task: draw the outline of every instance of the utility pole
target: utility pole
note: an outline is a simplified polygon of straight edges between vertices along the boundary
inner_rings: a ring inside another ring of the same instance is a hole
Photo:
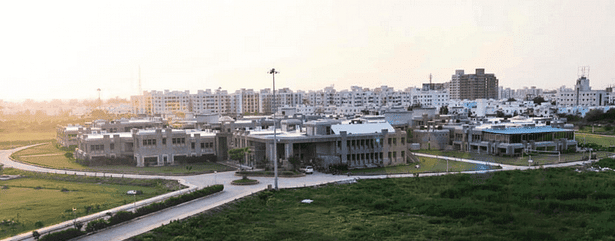
[[[278,190],[278,177],[277,156],[277,137],[276,124],[275,111],[276,104],[275,83],[275,74],[278,73],[273,67],[269,72],[269,74],[272,74],[273,78],[273,101],[272,103],[274,111],[273,114],[274,139],[273,144],[273,150],[274,172],[275,177],[274,182],[275,190]]]

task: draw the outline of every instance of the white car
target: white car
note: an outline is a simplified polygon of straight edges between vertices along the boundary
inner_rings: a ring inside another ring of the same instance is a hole
[[[136,195],[137,193],[137,191],[135,190],[129,190],[128,192],[127,190],[127,195]]]
[[[306,166],[305,171],[306,174],[313,174],[313,170],[314,171],[312,166]]]

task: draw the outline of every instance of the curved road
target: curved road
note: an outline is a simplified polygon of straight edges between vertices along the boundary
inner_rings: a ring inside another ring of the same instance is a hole
[[[273,178],[267,177],[253,177],[261,183],[256,185],[244,186],[229,185],[232,180],[239,179],[232,171],[215,174],[204,174],[192,176],[163,176],[141,175],[123,175],[130,178],[163,178],[177,180],[181,183],[190,187],[203,187],[215,184],[224,184],[224,191],[213,195],[195,200],[123,223],[77,239],[78,240],[123,240],[148,231],[175,220],[182,219],[202,212],[267,188],[269,184],[273,185]],[[278,178],[279,188],[289,188],[318,185],[332,182],[349,181],[357,179],[377,179],[395,177],[413,177],[413,174],[402,174],[350,177],[343,175],[332,175],[315,172],[314,174],[296,178]],[[102,176],[103,173],[59,170],[28,165],[10,160],[9,156],[14,152],[30,146],[7,150],[0,150],[0,161],[4,166],[31,171],[63,174],[97,176]],[[516,166],[480,161],[415,153],[415,155],[471,163],[502,166],[502,169],[493,171],[518,170],[533,169],[538,167]],[[581,161],[549,165],[543,165],[547,168],[578,165],[586,163]],[[31,232],[6,239],[4,240],[33,240]],[[421,176],[444,175],[448,173],[422,173]],[[114,174],[104,173],[104,176],[122,177],[123,174]],[[483,173],[486,171],[467,171],[461,173]]]

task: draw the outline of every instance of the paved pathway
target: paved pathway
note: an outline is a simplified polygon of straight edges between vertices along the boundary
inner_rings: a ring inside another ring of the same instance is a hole
[[[223,192],[199,199],[127,222],[83,237],[77,240],[123,240],[148,231],[175,220],[182,219],[246,196],[264,189],[270,184],[273,186],[274,179],[269,177],[253,177],[261,183],[256,185],[246,186],[229,185],[231,181],[239,178],[232,172],[225,172],[216,174],[204,174],[192,176],[163,176],[141,175],[122,175],[131,178],[164,178],[178,180],[182,183],[191,187],[203,187],[215,184],[224,184],[225,188]],[[348,177],[344,175],[332,175],[315,172],[314,174],[296,178],[279,178],[279,188],[288,188],[317,185],[326,183],[344,181],[352,181],[356,179],[378,179],[394,177],[413,177],[415,174],[403,174]],[[62,173],[82,175],[103,175],[103,173],[76,171],[67,171],[38,167],[9,160],[10,153],[27,147],[17,148],[18,149],[0,151],[0,162],[6,166],[31,171],[55,173]],[[472,163],[502,166],[502,169],[491,170],[494,171],[534,169],[538,167],[517,166],[451,157],[437,156],[419,153],[414,155]],[[582,164],[587,162],[572,162],[548,165],[543,167],[561,167]],[[32,238],[19,235],[20,239],[16,236],[5,240],[33,240]],[[420,176],[428,176],[444,175],[448,173],[421,173]],[[482,173],[486,171],[467,171],[461,173]],[[119,177],[123,174],[106,174],[106,176]]]

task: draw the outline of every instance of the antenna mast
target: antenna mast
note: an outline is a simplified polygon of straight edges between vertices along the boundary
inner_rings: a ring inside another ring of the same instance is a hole
[[[578,78],[584,77],[588,78],[589,76],[590,66],[579,66],[578,69]]]

